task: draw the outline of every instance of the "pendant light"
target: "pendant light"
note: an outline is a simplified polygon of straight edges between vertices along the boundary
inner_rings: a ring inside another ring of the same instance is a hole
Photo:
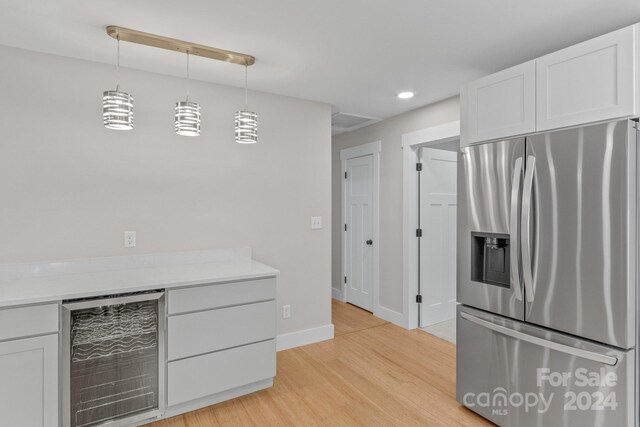
[[[120,40],[118,36],[117,41],[117,81],[116,90],[103,91],[103,122],[105,127],[109,129],[122,130],[128,130],[133,129],[134,125],[133,120],[133,98],[130,94],[120,91],[119,84],[120,52]]]
[[[258,142],[257,137],[258,116],[256,112],[248,111],[248,97],[247,74],[248,65],[245,64],[245,102],[244,109],[236,112],[235,119],[235,137],[236,143],[245,144],[253,144]]]
[[[189,71],[189,51],[187,51],[187,95],[185,101],[176,102],[175,113],[175,131],[178,135],[189,136],[200,136],[200,122],[201,108],[199,103],[189,101],[189,82],[190,78]]]

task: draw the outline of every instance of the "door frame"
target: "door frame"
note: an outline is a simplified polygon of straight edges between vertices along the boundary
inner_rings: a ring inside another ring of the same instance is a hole
[[[346,182],[344,175],[347,171],[347,160],[368,155],[373,155],[373,203],[372,210],[373,222],[372,226],[373,232],[372,240],[374,241],[373,247],[373,281],[372,285],[373,297],[373,314],[380,317],[381,308],[379,302],[379,256],[380,250],[379,227],[379,161],[381,149],[381,141],[376,141],[340,150],[341,170],[341,217],[342,221],[340,225],[341,233],[341,271],[340,292],[335,288],[332,289],[334,298],[346,303],[346,288],[343,279],[346,273],[347,253],[344,225],[346,222],[347,214],[346,197],[347,193]]]
[[[415,300],[418,290],[418,271],[419,265],[418,252],[418,243],[416,233],[419,221],[418,214],[419,210],[418,201],[418,174],[416,170],[416,164],[419,160],[418,150],[423,147],[429,147],[460,139],[460,121],[455,121],[408,133],[402,135],[403,163],[403,326],[408,329],[414,329],[418,327],[418,318],[419,308]]]

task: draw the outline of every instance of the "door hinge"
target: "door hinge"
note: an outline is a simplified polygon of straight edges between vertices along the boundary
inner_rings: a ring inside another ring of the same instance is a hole
[[[416,295],[416,303],[422,303],[422,295]]]
[[[347,282],[347,278],[345,275],[344,280],[345,285]]]
[[[347,224],[344,224],[344,230],[347,231]]]
[[[416,170],[418,171],[422,171],[422,163],[417,163],[416,166]]]
[[[418,228],[417,230],[416,228],[416,237],[420,238],[421,236],[422,238],[422,229]]]
[[[347,178],[347,173],[345,170],[344,177],[346,180]]]

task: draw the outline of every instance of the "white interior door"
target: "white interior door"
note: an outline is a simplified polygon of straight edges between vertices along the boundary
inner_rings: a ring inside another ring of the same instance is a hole
[[[346,301],[369,311],[373,311],[373,245],[379,242],[372,242],[373,236],[373,155],[367,155],[347,160],[347,171],[345,203],[346,209],[346,285]]]
[[[456,218],[457,152],[427,148],[421,148],[422,171],[420,173],[420,226],[423,232],[420,242],[420,293],[422,297],[420,316],[420,328],[455,318],[456,302]]]

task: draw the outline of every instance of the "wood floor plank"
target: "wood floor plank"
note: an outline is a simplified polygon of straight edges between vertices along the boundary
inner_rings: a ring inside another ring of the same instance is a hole
[[[332,318],[334,325],[334,335],[339,336],[344,334],[351,333],[385,324],[389,323],[374,316],[370,313],[366,311],[347,303],[343,303],[332,299]]]
[[[421,426],[486,426],[493,425],[457,403],[455,399],[455,345],[418,330],[408,331],[382,320],[359,308],[333,300],[332,306],[336,337],[332,340],[279,352],[277,356],[277,375],[272,388],[265,390],[152,424],[154,427],[247,426]]]
[[[462,414],[457,414],[462,407],[455,401],[455,396],[449,396],[432,384],[421,380],[420,377],[395,360],[382,356],[390,349],[384,349],[385,344],[377,344],[373,346],[359,346],[352,352],[346,353],[342,359],[352,370],[369,379],[376,389],[393,390],[395,398],[401,400],[408,409],[417,413],[424,412],[426,417],[430,419],[431,424],[438,422],[442,425],[452,425],[456,419],[471,421],[465,410]],[[353,340],[353,336],[337,338],[339,339]],[[455,377],[455,370],[449,374]]]
[[[250,417],[240,399],[234,399],[229,401],[213,406],[215,419],[218,424],[223,427],[229,426],[230,427],[252,427],[257,426]]]
[[[344,382],[344,387],[352,386],[361,392],[362,398],[375,407],[375,413],[384,413],[387,417],[387,425],[427,425],[429,422],[429,418],[425,417],[423,413],[409,411],[405,404],[396,398],[392,393],[392,389],[379,387],[371,377],[365,374],[364,375],[354,370],[352,364],[345,364],[343,361],[338,360],[324,364],[333,372]]]
[[[323,426],[322,420],[314,416],[311,409],[304,400],[296,393],[285,392],[287,393],[274,394],[274,398],[275,404],[279,406],[282,410],[287,419],[293,421],[295,425],[312,427]]]
[[[200,410],[191,412],[186,414],[182,417],[185,427],[203,427],[207,426],[216,427],[220,426],[215,417],[214,411],[212,407],[208,407]]]
[[[368,344],[375,348],[379,354],[402,365],[416,376],[435,386],[455,399],[455,345],[436,338],[436,337],[424,339],[417,332],[423,331],[405,331],[413,334],[404,334],[405,330],[393,325],[386,325],[376,329],[374,334],[363,331],[345,338],[364,344]],[[428,337],[430,334],[422,333]]]
[[[275,393],[271,393],[265,390],[241,397],[240,399],[248,415],[256,425],[280,426],[284,427],[293,426],[295,421],[288,419],[281,407],[276,402],[274,398]]]

